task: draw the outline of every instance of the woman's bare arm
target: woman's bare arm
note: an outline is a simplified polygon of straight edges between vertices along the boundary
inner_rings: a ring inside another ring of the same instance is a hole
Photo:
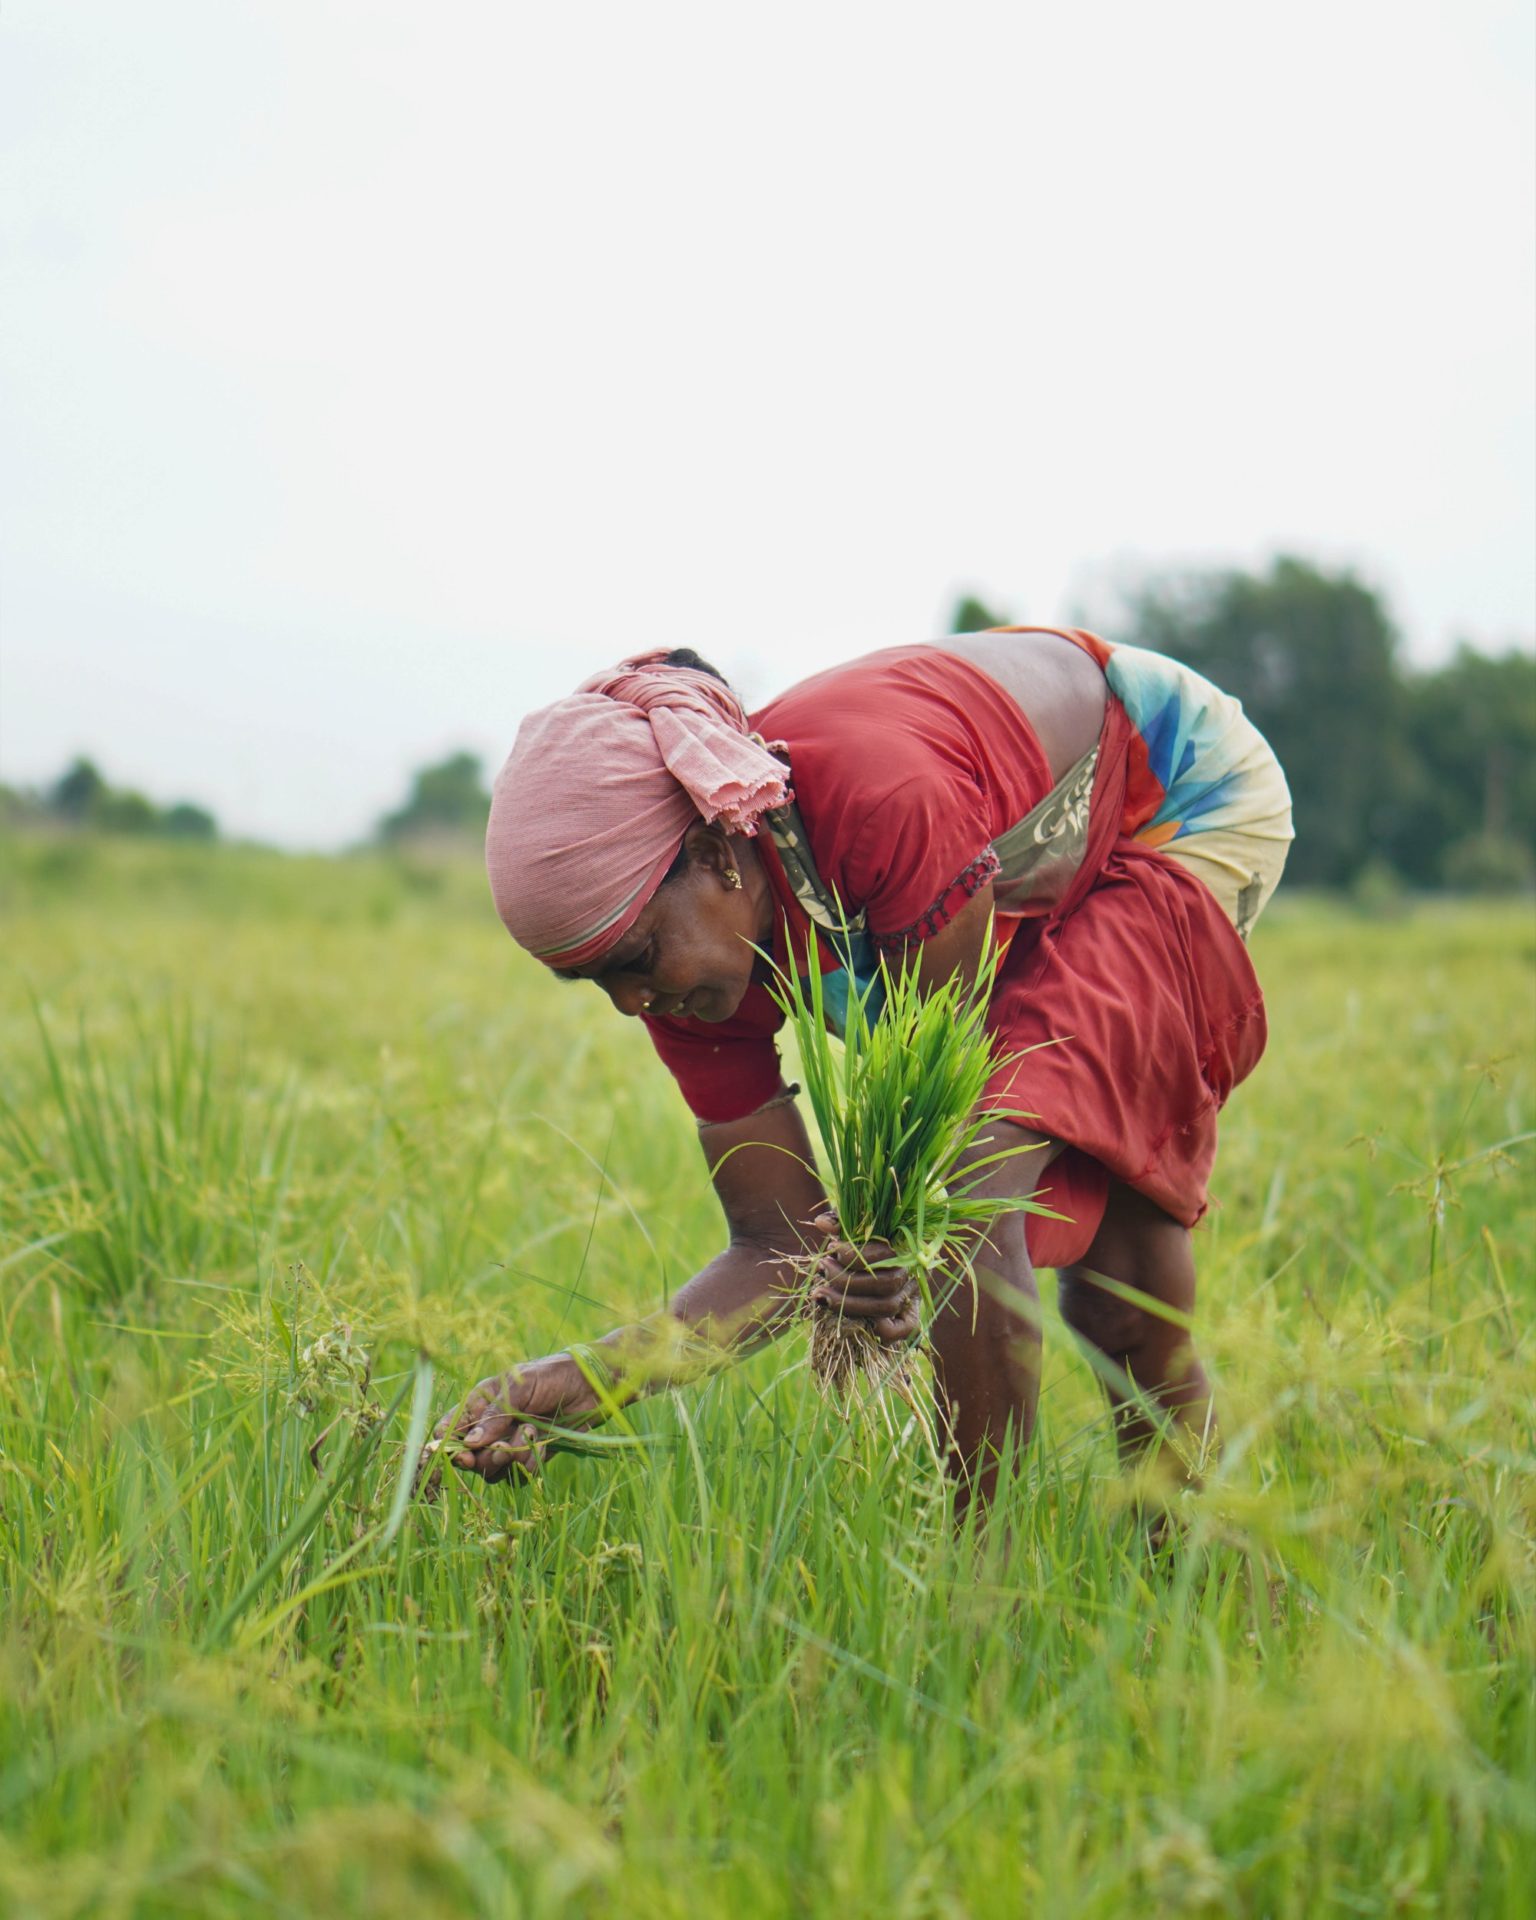
[[[680,1289],[668,1308],[673,1317],[723,1348],[744,1349],[781,1330],[799,1286],[799,1272],[792,1263],[823,1240],[812,1225],[827,1205],[804,1121],[793,1099],[784,1097],[742,1120],[700,1126],[700,1140],[728,1230],[728,1246]]]
[[[479,1383],[438,1429],[439,1440],[459,1439],[453,1464],[493,1480],[537,1465],[539,1421],[578,1423],[600,1416],[605,1405],[685,1383],[784,1330],[803,1285],[798,1258],[825,1240],[827,1230],[814,1225],[827,1206],[804,1123],[792,1099],[785,1098],[742,1120],[700,1126],[701,1143],[729,1233],[727,1246],[677,1292],[665,1314],[616,1330],[586,1348],[531,1361]]]

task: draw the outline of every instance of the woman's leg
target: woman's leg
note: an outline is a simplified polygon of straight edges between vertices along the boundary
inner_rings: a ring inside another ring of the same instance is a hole
[[[1006,1445],[1022,1446],[1033,1434],[1039,1394],[1041,1327],[1037,1288],[1025,1238],[1025,1214],[1015,1211],[1000,1215],[976,1246],[968,1268],[934,1278],[942,1299],[930,1333],[936,1389],[947,1428],[947,1456],[950,1473],[957,1482],[957,1510],[963,1511],[972,1498],[990,1501]],[[1013,1122],[995,1120],[972,1156],[977,1159],[1012,1148],[1035,1148],[987,1169],[975,1192],[1014,1197],[1033,1193],[1057,1147]]]
[[[1195,1306],[1196,1280],[1190,1232],[1149,1200],[1119,1181],[1112,1185],[1101,1226],[1082,1262],[1059,1273],[1062,1316],[1086,1347],[1108,1364],[1101,1374],[1113,1411],[1119,1452],[1128,1466],[1155,1452],[1166,1416],[1175,1422],[1180,1475],[1190,1477],[1216,1441],[1210,1388],[1188,1331],[1121,1297],[1099,1284],[1099,1275],[1145,1295],[1189,1318]]]

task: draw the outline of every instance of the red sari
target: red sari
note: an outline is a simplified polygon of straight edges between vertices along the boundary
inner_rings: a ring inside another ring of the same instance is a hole
[[[1041,1198],[1067,1220],[1030,1216],[1027,1239],[1035,1265],[1065,1266],[1083,1258],[1102,1218],[1110,1177],[1120,1178],[1191,1227],[1206,1210],[1220,1106],[1261,1057],[1266,1037],[1263,999],[1244,944],[1214,896],[1196,875],[1144,838],[1153,790],[1145,735],[1112,689],[1108,694],[1081,861],[1065,894],[1046,909],[998,922],[1006,946],[989,1012],[1002,1065],[988,1086],[992,1106],[1068,1146],[1041,1176]],[[1031,726],[1009,693],[976,665],[936,646],[890,649],[804,680],[752,716],[757,732],[788,747],[795,796],[818,870],[851,912],[861,909],[877,943],[902,946],[932,936],[999,870],[993,844],[1052,792],[1051,771]],[[653,1041],[699,1120],[741,1119],[784,1091],[775,1037],[783,1016],[757,981],[729,1022],[645,1017]],[[779,906],[776,953],[803,952],[809,926],[766,833],[757,842]],[[1104,666],[1111,651],[1091,634],[1068,635]]]

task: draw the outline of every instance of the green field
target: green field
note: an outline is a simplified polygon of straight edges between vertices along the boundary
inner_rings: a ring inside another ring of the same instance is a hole
[[[1125,1501],[1090,1371],[1052,1321],[1039,1434],[987,1536],[955,1539],[937,1467],[919,1433],[827,1410],[811,1390],[799,1337],[706,1387],[635,1410],[632,1447],[551,1462],[538,1486],[451,1485],[436,1505],[396,1502],[413,1410],[438,1403],[491,1369],[647,1311],[714,1248],[719,1225],[690,1122],[641,1033],[588,990],[548,980],[502,934],[473,869],[55,841],[0,848],[0,1914],[781,1916],[1529,1914],[1536,1873],[1536,1389],[1533,1384],[1536,923],[1529,906],[1426,905],[1392,918],[1281,898],[1254,943],[1271,999],[1271,1052],[1228,1112],[1213,1218],[1200,1233],[1204,1343],[1219,1389],[1227,1451],[1172,1547],[1153,1557]]]

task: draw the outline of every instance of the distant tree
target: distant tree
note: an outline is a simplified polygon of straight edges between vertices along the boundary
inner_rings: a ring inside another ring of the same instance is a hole
[[[219,838],[216,818],[207,810],[188,802],[179,802],[166,809],[160,817],[159,830],[166,837],[175,839],[210,842]]]
[[[1474,834],[1449,845],[1442,856],[1437,877],[1448,889],[1483,894],[1498,894],[1536,891],[1536,856],[1527,844],[1508,835]]]
[[[380,839],[390,843],[413,838],[479,834],[484,831],[491,799],[483,784],[482,762],[477,755],[461,751],[416,773],[405,806],[381,820],[378,830]]]
[[[1501,657],[1487,656],[1463,644],[1448,665],[1410,678],[1406,704],[1407,729],[1417,777],[1391,853],[1401,873],[1417,881],[1498,890],[1536,871],[1536,658],[1513,651]]]
[[[1349,572],[1329,573],[1299,559],[1282,557],[1263,575],[1231,571],[1154,581],[1129,596],[1126,639],[1182,659],[1239,699],[1279,756],[1292,790],[1297,836],[1287,875],[1306,884],[1348,884],[1372,856],[1389,856],[1402,842],[1406,820],[1422,786],[1408,739],[1407,688],[1397,668],[1397,634],[1379,596]]]
[[[78,757],[48,792],[46,803],[50,812],[72,824],[83,825],[92,820],[109,791],[107,783],[93,762],[83,757]]]
[[[958,601],[951,617],[949,632],[953,634],[975,633],[1010,624],[1008,616],[998,613],[977,597],[966,595]]]
[[[137,791],[108,789],[98,801],[91,822],[105,832],[128,835],[153,835],[160,830],[161,816],[158,810],[146,796]]]
[[[41,804],[35,792],[27,789],[20,789],[0,783],[0,828],[15,828],[35,821],[41,811]]]

